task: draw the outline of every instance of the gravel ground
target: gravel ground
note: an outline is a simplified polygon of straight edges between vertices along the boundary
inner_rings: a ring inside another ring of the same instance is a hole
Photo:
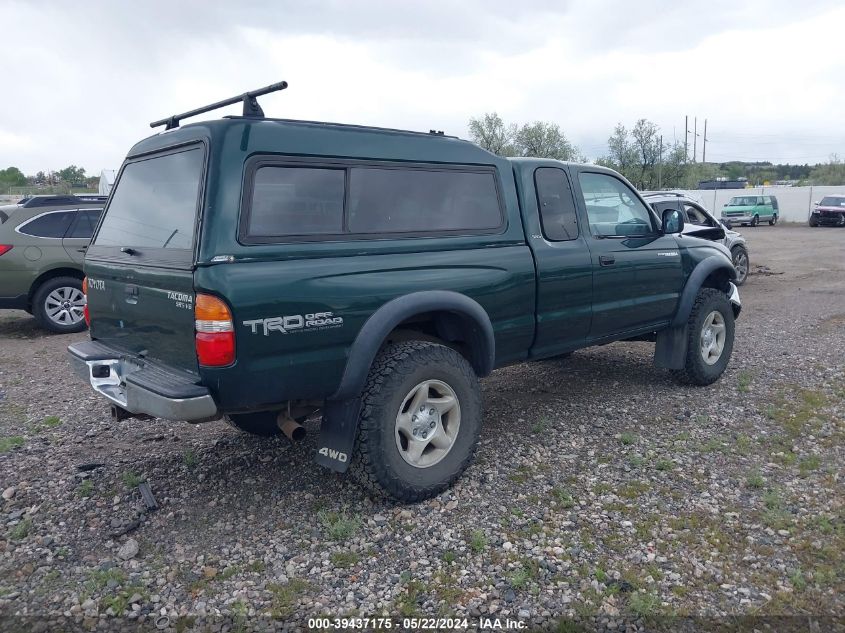
[[[679,387],[651,363],[651,344],[616,344],[578,352],[569,358],[501,369],[483,382],[486,413],[478,459],[451,492],[411,507],[369,499],[348,480],[313,464],[316,424],[302,444],[244,436],[220,422],[196,426],[159,420],[111,422],[103,402],[68,372],[64,348],[79,336],[46,336],[25,312],[0,313],[0,615],[32,617],[17,622],[41,623],[61,616],[83,628],[113,628],[120,621],[182,631],[206,622],[224,631],[277,626],[307,628],[308,616],[466,616],[470,628],[485,628],[479,617],[517,618],[529,628],[644,629],[679,626],[678,616],[719,619],[728,616],[829,616],[826,630],[845,623],[845,451],[845,230],[782,226],[748,229],[753,272],[745,286],[733,360],[721,381],[710,388]],[[146,511],[137,485],[148,481],[160,507]]]

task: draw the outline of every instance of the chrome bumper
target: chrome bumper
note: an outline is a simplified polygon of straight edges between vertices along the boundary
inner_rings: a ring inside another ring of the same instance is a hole
[[[204,394],[181,397],[177,395],[164,395],[127,379],[131,374],[144,371],[144,366],[128,357],[102,358],[102,354],[86,355],[85,343],[68,346],[68,350],[74,372],[111,403],[135,415],[146,415],[171,420],[196,422],[215,419],[219,416],[216,404],[206,389]],[[193,392],[199,388],[192,384]]]

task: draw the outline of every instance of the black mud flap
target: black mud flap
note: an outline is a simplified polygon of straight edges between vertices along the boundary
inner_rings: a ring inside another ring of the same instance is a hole
[[[360,397],[346,400],[326,401],[323,409],[322,420],[315,462],[334,471],[343,473],[348,469],[354,446],[358,425],[361,403]]]
[[[683,369],[685,365],[687,349],[688,333],[687,325],[680,327],[670,328],[660,331],[657,335],[655,349],[654,362],[657,367],[668,369]]]

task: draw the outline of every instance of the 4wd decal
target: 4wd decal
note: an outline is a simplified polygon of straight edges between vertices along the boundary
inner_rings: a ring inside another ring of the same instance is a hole
[[[332,312],[320,312],[302,315],[291,315],[243,321],[243,325],[250,328],[253,335],[262,332],[264,336],[268,336],[271,332],[279,332],[283,334],[342,327],[344,318],[335,316]]]

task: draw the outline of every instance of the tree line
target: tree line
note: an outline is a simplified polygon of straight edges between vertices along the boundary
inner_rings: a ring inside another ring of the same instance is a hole
[[[88,176],[84,168],[72,165],[57,171],[39,171],[35,174],[27,176],[19,168],[12,166],[5,169],[0,169],[0,194],[7,192],[12,188],[25,188],[56,187],[65,186],[69,189],[74,188],[96,189],[99,184],[99,176]]]
[[[617,124],[607,141],[607,152],[593,162],[617,170],[641,190],[672,189],[696,189],[700,181],[721,178],[731,179],[746,178],[751,185],[758,186],[766,182],[789,180],[798,185],[845,185],[845,165],[836,155],[832,155],[829,161],[812,166],[808,165],[773,164],[766,162],[749,163],[738,161],[722,163],[706,163],[689,161],[684,143],[664,141],[656,124],[646,119],[640,119],[629,128],[621,123]],[[571,143],[559,125],[553,122],[537,121],[520,125],[506,122],[494,112],[471,118],[468,125],[470,139],[484,149],[504,157],[536,157],[578,162],[589,162],[578,147]]]

